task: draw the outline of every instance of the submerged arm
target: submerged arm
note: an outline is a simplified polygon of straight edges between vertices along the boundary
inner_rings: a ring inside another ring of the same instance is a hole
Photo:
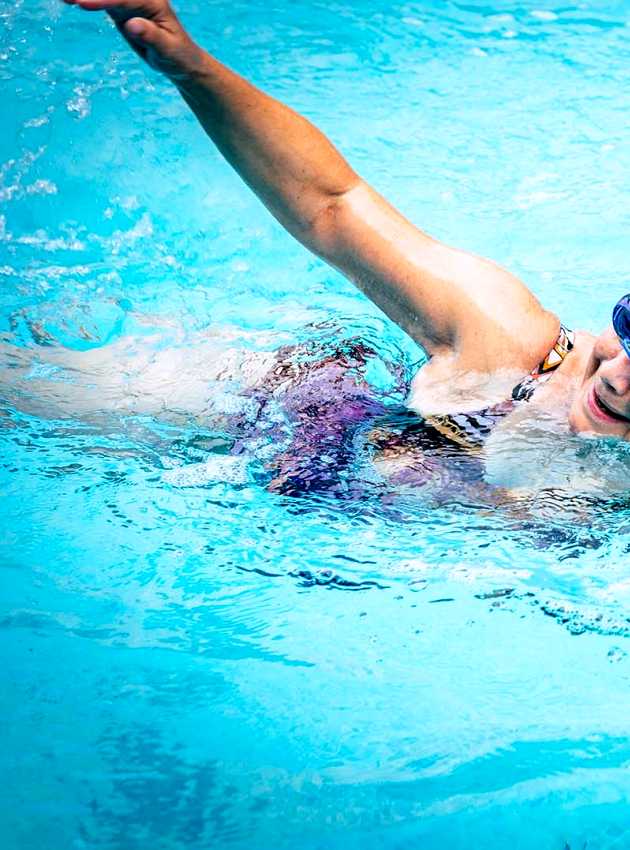
[[[538,363],[556,337],[558,323],[519,280],[493,263],[440,244],[416,228],[371,188],[354,171],[327,138],[302,116],[259,90],[198,47],[185,32],[166,0],[65,0],[88,11],[107,10],[123,35],[144,59],[171,78],[205,130],[227,160],[292,235],[347,276],[431,355],[455,354],[460,366],[484,371],[518,365],[528,370]]]

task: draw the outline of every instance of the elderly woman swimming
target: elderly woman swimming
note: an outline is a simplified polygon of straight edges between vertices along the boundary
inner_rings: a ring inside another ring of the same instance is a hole
[[[166,0],[64,0],[86,11],[107,11],[128,43],[143,59],[171,80],[221,153],[279,221],[299,241],[345,275],[423,348],[429,359],[412,381],[408,404],[434,432],[475,452],[498,425],[505,434],[521,420],[526,406],[529,418],[552,416],[567,432],[630,439],[630,296],[624,296],[614,308],[612,324],[599,337],[564,327],[515,276],[489,261],[443,245],[415,227],[359,177],[329,141],[312,124],[217,61],[190,38]],[[381,429],[374,441],[386,450],[389,440]]]

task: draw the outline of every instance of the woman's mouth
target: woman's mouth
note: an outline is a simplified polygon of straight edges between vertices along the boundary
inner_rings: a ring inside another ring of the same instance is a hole
[[[587,398],[587,402],[589,410],[593,417],[601,421],[612,423],[621,423],[630,424],[630,419],[622,415],[608,406],[597,393],[594,387],[592,386]]]

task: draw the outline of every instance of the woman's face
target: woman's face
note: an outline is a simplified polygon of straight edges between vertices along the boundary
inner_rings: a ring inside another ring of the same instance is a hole
[[[596,339],[579,389],[573,401],[569,416],[569,424],[574,433],[587,432],[603,436],[610,436],[630,440],[630,360],[611,325]]]

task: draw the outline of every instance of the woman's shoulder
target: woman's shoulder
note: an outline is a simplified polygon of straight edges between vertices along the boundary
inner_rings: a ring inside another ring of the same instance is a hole
[[[526,372],[519,365],[510,365],[490,370],[468,367],[454,352],[450,357],[446,355],[433,358],[419,370],[412,380],[407,400],[408,407],[423,417],[477,411],[502,402],[509,398],[515,385],[521,380]]]
[[[498,324],[486,329],[482,340],[464,337],[456,348],[445,350],[429,359],[412,380],[408,403],[413,410],[425,416],[445,413],[474,411],[499,403],[511,397],[513,388],[540,365],[557,343],[561,327],[559,319],[551,312],[529,321],[524,316],[521,321],[514,320],[510,326]]]

